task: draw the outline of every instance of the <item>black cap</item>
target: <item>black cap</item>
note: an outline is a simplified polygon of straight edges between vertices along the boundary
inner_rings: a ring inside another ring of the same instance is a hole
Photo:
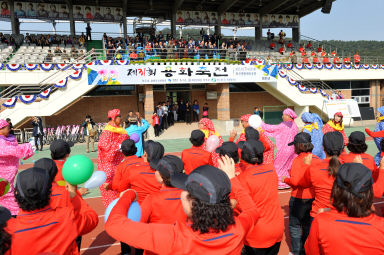
[[[295,144],[302,143],[311,143],[311,135],[307,133],[301,132],[299,133],[294,137],[294,141],[288,144],[288,146],[291,146]]]
[[[205,134],[200,130],[194,130],[191,132],[191,136],[190,139],[198,141],[199,140],[205,139]]]
[[[355,131],[351,133],[349,137],[348,142],[351,144],[365,144],[365,140],[366,138],[364,133],[360,131]]]
[[[244,133],[245,131],[245,136],[246,140],[252,139],[259,140],[260,136],[259,132],[255,129],[252,127],[247,127],[246,129],[245,127]]]
[[[121,145],[121,151],[125,152],[132,151],[133,147],[137,147],[136,146],[134,141],[130,139],[127,139],[123,141]]]
[[[197,168],[189,175],[183,174],[174,174],[171,178],[171,182],[172,186],[188,191],[190,195],[198,199],[210,204],[217,204],[227,199],[231,191],[231,184],[229,179],[227,175],[222,171],[217,168],[208,165],[204,165]]]
[[[216,153],[217,153],[221,156],[227,155],[231,158],[237,157],[235,156],[238,155],[238,147],[235,143],[231,142],[224,142],[221,146],[216,149]]]
[[[169,177],[176,173],[183,173],[184,168],[184,164],[182,160],[178,157],[173,155],[166,155],[159,161],[154,169],[160,172],[163,176],[168,177]]]
[[[1,227],[5,226],[7,221],[11,218],[11,213],[7,208],[0,206],[0,227]]]
[[[366,191],[371,187],[373,183],[372,172],[365,166],[359,163],[346,163],[341,165],[338,171],[336,178],[336,182],[338,186],[347,190],[357,196],[361,197],[359,193]]]
[[[336,131],[332,132],[329,132],[323,135],[323,145],[325,149],[326,152],[331,152],[335,155],[340,154],[344,148],[344,140],[343,136],[340,132]]]
[[[57,175],[58,169],[56,163],[52,159],[46,158],[41,158],[34,163],[34,167],[40,168],[45,170],[48,171],[50,178],[51,182],[53,182],[56,175]]]
[[[242,151],[245,154],[249,154],[253,159],[257,154],[261,154],[263,153],[265,149],[263,143],[258,140],[249,140],[245,142],[243,146]]]
[[[73,147],[73,142],[67,142],[61,139],[60,139],[53,141],[51,145],[50,146],[50,150],[54,158],[59,159],[65,157],[65,155],[69,154],[70,152],[70,147]]]
[[[36,198],[42,195],[46,195],[49,190],[51,186],[50,183],[50,179],[48,171],[40,168],[34,167],[23,171],[19,173],[17,178],[16,185],[16,189],[22,197],[27,198]]]
[[[151,168],[153,168],[154,169],[161,158],[163,157],[164,153],[164,149],[163,145],[158,142],[152,141],[153,140],[149,140],[144,143],[144,150],[147,154],[148,160],[150,163]]]

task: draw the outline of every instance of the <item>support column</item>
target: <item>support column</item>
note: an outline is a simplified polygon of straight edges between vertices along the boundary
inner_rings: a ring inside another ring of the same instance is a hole
[[[300,41],[300,28],[298,27],[296,28],[292,28],[292,38],[293,42],[299,43]]]
[[[257,26],[255,26],[255,40],[258,41],[256,40],[261,40],[262,38],[262,26],[261,24]]]
[[[154,103],[153,90],[153,86],[151,85],[144,85],[144,96],[145,94],[144,101],[144,117],[150,124],[151,122],[154,109]]]
[[[69,15],[70,31],[71,36],[75,36],[76,35],[75,26],[75,22],[73,16],[73,6],[71,1],[68,1],[67,5],[68,7]]]
[[[176,38],[176,11],[174,10],[172,10],[171,19],[171,31],[172,37]]]
[[[214,28],[214,33],[218,35],[221,35],[221,25],[215,25]]]
[[[12,30],[12,34],[17,34],[18,29],[17,26],[18,28],[18,23],[16,19],[17,19],[15,15],[14,6],[14,2],[13,0],[9,0],[8,3],[9,8],[10,12],[11,26]]]
[[[124,40],[128,39],[127,38],[127,0],[124,0],[123,3],[123,30]]]
[[[377,113],[377,107],[378,109],[381,105],[380,98],[380,80],[371,80],[370,83],[370,107],[373,107],[374,109],[376,115]]]
[[[217,102],[217,119],[220,120],[230,120],[230,101],[229,86],[228,82],[223,84],[217,84],[217,97],[218,95]]]

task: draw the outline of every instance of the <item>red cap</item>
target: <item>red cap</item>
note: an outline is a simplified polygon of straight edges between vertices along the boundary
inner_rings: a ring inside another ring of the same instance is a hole
[[[343,117],[343,114],[340,112],[336,112],[334,115],[334,116],[337,115],[341,117]]]

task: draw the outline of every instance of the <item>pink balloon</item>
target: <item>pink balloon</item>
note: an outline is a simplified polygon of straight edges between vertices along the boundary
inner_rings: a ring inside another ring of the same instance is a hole
[[[211,135],[207,140],[206,147],[206,149],[208,152],[212,152],[219,146],[220,142],[219,138],[215,135]]]
[[[130,135],[130,139],[134,141],[136,143],[140,141],[140,136],[136,133],[134,133]]]

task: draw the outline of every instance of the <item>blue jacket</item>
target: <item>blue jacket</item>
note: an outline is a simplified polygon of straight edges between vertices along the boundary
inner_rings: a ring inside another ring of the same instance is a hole
[[[303,132],[309,133],[311,136],[312,143],[314,146],[312,153],[317,156],[321,159],[323,159],[326,157],[325,153],[323,149],[323,135],[322,131],[323,123],[319,115],[318,115],[314,113],[304,112],[306,113],[303,113],[301,119],[302,117],[303,122],[312,124],[317,123],[319,129],[313,128],[311,132],[309,132],[309,130],[305,128],[304,127]]]
[[[381,141],[383,138],[379,137],[381,138],[374,138],[374,141],[379,151],[376,155],[375,158],[375,162],[377,166],[379,166],[381,158],[381,150],[380,145]],[[374,131],[375,132],[381,131],[384,130],[384,121],[380,121],[382,122],[378,122]],[[381,114],[379,115],[384,116],[384,106],[381,107],[376,110]]]
[[[143,155],[143,146],[142,135],[149,127],[150,126],[148,122],[144,119],[143,118],[141,122],[142,126],[132,125],[129,126],[126,130],[128,134],[129,135],[130,135],[134,133],[138,134],[140,138],[139,142],[136,143],[137,152],[136,155],[137,156],[139,157]]]

